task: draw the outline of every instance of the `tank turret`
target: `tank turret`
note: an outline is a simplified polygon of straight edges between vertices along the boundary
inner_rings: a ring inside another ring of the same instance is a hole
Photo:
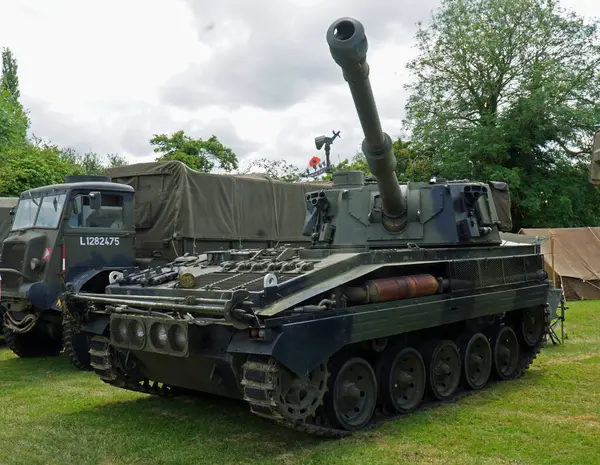
[[[392,140],[389,135],[383,132],[376,104],[374,98],[369,78],[369,66],[366,59],[368,44],[363,25],[353,18],[341,18],[333,23],[329,28],[326,36],[331,54],[335,61],[342,69],[344,78],[349,86],[365,137],[362,144],[362,151],[366,158],[370,171],[376,176],[383,208],[382,215],[382,221],[385,228],[391,232],[399,232],[407,226],[406,202],[403,196],[395,174],[396,160],[393,153]]]
[[[368,41],[362,24],[354,18],[344,17],[332,23],[325,35],[332,57],[342,70],[343,77],[348,84],[364,135],[362,151],[377,182],[365,181],[364,174],[356,172],[333,172],[333,188],[307,194],[307,215],[303,233],[311,237],[313,248],[342,248],[347,247],[390,248],[420,246],[497,245],[501,243],[499,230],[505,226],[498,213],[506,211],[508,188],[505,183],[434,180],[427,182],[399,183],[396,174],[396,161],[391,137],[383,131],[369,78],[369,66],[367,60]],[[496,199],[503,200],[497,209]]]

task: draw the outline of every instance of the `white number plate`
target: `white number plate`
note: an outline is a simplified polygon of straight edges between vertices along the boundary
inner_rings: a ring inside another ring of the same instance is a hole
[[[120,237],[106,237],[92,236],[90,237],[80,237],[80,246],[118,246],[120,242]]]

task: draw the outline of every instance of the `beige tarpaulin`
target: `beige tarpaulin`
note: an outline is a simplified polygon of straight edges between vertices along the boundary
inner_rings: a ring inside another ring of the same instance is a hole
[[[570,300],[600,299],[600,227],[589,227],[585,228],[533,229],[521,229],[518,233],[529,236],[538,236],[548,238],[542,245],[547,270],[552,278],[552,271],[556,273],[556,278],[562,282],[566,298]]]
[[[0,243],[6,238],[10,230],[12,222],[12,218],[10,215],[11,210],[17,205],[18,198],[0,197]]]
[[[136,228],[144,240],[166,240],[174,236],[203,240],[249,241],[253,240],[298,241],[309,241],[308,237],[301,235],[306,211],[305,193],[331,186],[331,183],[311,182],[288,183],[273,180],[263,175],[223,175],[198,172],[177,161],[156,163],[144,163],[109,169],[107,173],[113,181],[131,185],[135,190],[135,214]]]

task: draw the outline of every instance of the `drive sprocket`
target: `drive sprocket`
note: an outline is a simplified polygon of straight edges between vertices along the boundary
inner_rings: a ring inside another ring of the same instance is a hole
[[[314,415],[318,407],[322,404],[327,387],[327,383],[328,373],[326,365],[322,364],[306,376],[300,377],[295,376],[284,368],[280,369],[278,382],[279,406],[282,414],[286,420],[297,421],[302,421]]]
[[[293,424],[301,423],[314,416],[318,408],[322,404],[326,392],[329,373],[325,363],[320,365],[307,375],[299,377],[290,372],[273,358],[253,355],[243,364],[243,378],[242,382],[245,400],[249,402],[253,412],[260,416],[270,418],[282,423]]]

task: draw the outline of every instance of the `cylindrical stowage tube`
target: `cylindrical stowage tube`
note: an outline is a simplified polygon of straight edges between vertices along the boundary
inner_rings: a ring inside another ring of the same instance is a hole
[[[440,288],[440,283],[434,276],[427,274],[416,275],[391,278],[384,278],[367,281],[363,286],[345,288],[343,294],[352,302],[364,304],[369,303],[382,302],[433,295],[437,293]]]
[[[182,267],[178,273],[179,283],[182,288],[187,289],[193,288],[195,284],[195,278],[192,272],[186,267]]]
[[[370,171],[376,176],[380,192],[383,209],[383,225],[389,232],[398,232],[403,230],[407,225],[406,203],[399,186],[395,172],[396,160],[393,154],[392,140],[382,129],[369,78],[369,66],[366,60],[368,44],[363,25],[358,21],[349,17],[339,19],[330,26],[327,32],[327,39],[332,57],[342,69],[344,78],[348,83],[365,137],[362,146],[362,150],[367,160]]]

